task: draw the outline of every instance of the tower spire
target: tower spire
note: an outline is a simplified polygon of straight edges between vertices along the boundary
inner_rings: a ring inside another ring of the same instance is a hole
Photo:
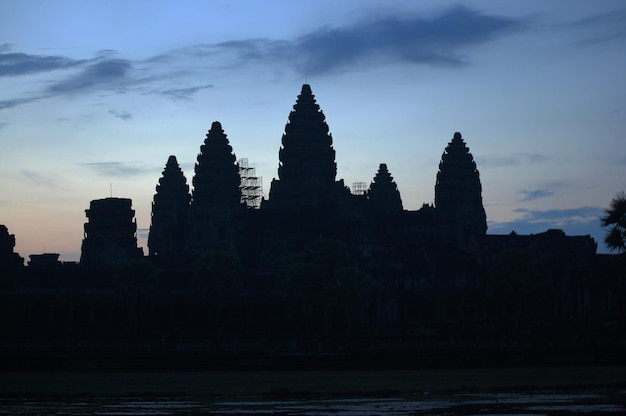
[[[482,201],[482,189],[478,171],[474,160],[460,133],[456,132],[443,153],[436,178],[435,193],[435,205],[438,211],[448,220],[461,221],[467,230],[478,234],[485,234],[487,230],[486,216]]]
[[[269,200],[266,206],[274,206],[278,205],[295,207],[316,206],[326,203],[332,198],[338,184],[335,180],[337,171],[333,139],[323,113],[316,101],[309,84],[303,84],[301,91],[289,116],[282,139],[282,146],[279,151],[278,180],[273,181],[270,191]],[[342,182],[339,187],[344,188]]]

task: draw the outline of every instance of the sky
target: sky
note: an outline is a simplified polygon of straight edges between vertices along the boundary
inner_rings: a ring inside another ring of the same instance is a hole
[[[138,242],[146,254],[151,202],[169,155],[176,155],[190,186],[196,157],[213,121],[220,121],[238,158],[246,158],[262,179],[266,197],[272,178],[277,178],[278,153],[289,114],[304,83],[309,83],[328,123],[336,151],[337,177],[351,187],[354,182],[371,182],[381,163],[386,163],[399,188],[405,209],[414,210],[434,202],[434,185],[441,155],[456,131],[461,132],[478,166],[489,234],[532,234],[558,227],[570,235],[590,235],[597,240],[599,252],[607,252],[599,219],[615,194],[626,187],[626,2],[605,0],[504,1],[500,0],[415,0],[217,1],[22,0],[0,2],[0,220],[16,238],[15,251],[28,260],[29,254],[59,253],[62,261],[78,261],[89,201],[111,196],[132,199],[138,228]]]

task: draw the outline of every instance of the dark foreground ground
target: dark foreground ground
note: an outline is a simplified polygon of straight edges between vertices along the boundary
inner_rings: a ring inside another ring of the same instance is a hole
[[[582,415],[626,415],[626,366],[578,366],[566,367],[476,369],[365,371],[236,371],[187,372],[0,372],[0,414],[13,415],[55,414],[84,415],[169,415],[200,414],[358,415],[379,414],[402,415]]]

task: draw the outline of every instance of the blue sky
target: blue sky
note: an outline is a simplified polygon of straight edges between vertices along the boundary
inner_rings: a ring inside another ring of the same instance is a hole
[[[0,1],[0,220],[16,238],[16,249],[23,257],[44,251],[61,253],[61,260],[78,260],[89,201],[110,196],[132,198],[139,229],[139,244],[145,247],[154,190],[169,155],[176,155],[190,184],[197,154],[212,121],[220,120],[238,158],[245,157],[263,179],[265,195],[277,172],[280,141],[288,115],[304,82],[310,83],[333,134],[339,178],[348,184],[371,181],[381,163],[386,163],[400,190],[405,208],[413,210],[434,201],[434,183],[441,154],[456,130],[461,132],[474,157],[481,175],[489,233],[535,233],[558,227],[573,235],[591,234],[604,252],[599,216],[617,192],[626,189],[626,4],[622,1],[403,1],[363,0],[302,2],[286,1],[27,1]]]

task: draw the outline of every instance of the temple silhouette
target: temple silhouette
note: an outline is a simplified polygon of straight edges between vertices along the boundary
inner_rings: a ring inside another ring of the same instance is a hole
[[[305,84],[289,116],[279,153],[278,179],[272,181],[268,199],[263,199],[261,193],[251,195],[244,174],[248,166],[240,166],[221,124],[217,121],[213,123],[200,150],[195,167],[192,192],[175,156],[169,157],[154,196],[148,245],[150,258],[160,265],[187,264],[206,250],[231,251],[243,259],[253,257],[247,248],[253,245],[283,252],[282,245],[293,251],[310,242],[333,239],[349,245],[355,261],[371,261],[371,246],[382,246],[382,241],[412,240],[421,253],[430,245],[446,246],[449,251],[478,252],[487,230],[486,215],[482,203],[480,177],[473,158],[460,133],[456,133],[444,151],[436,178],[434,206],[425,205],[418,211],[404,211],[400,194],[387,165],[381,162],[368,189],[350,190],[342,180],[337,180],[337,166],[332,136],[309,85]],[[81,259],[81,265],[93,267],[109,267],[144,255],[136,247],[136,231],[129,199],[107,198],[90,202]]]
[[[53,252],[31,256],[28,268],[14,251],[15,239],[3,225],[0,229],[0,269],[5,276],[0,293],[5,312],[0,318],[8,341],[3,348],[15,356],[20,348],[44,355],[54,353],[174,353],[181,350],[204,354],[342,354],[373,352],[408,358],[448,350],[447,360],[469,350],[486,360],[498,357],[540,359],[565,351],[574,356],[597,351],[614,360],[626,347],[624,302],[626,295],[624,257],[596,254],[597,243],[589,236],[569,236],[556,228],[535,235],[488,235],[479,171],[467,145],[458,131],[445,147],[436,173],[434,205],[424,204],[419,210],[405,210],[389,165],[381,162],[370,184],[356,183],[351,190],[337,175],[333,137],[309,85],[304,84],[286,124],[279,153],[278,177],[272,181],[267,200],[263,197],[260,180],[244,158],[238,160],[220,121],[213,122],[197,156],[191,188],[174,155],[168,158],[153,197],[147,256],[138,245],[131,199],[110,197],[90,202],[79,264],[61,263]]]

